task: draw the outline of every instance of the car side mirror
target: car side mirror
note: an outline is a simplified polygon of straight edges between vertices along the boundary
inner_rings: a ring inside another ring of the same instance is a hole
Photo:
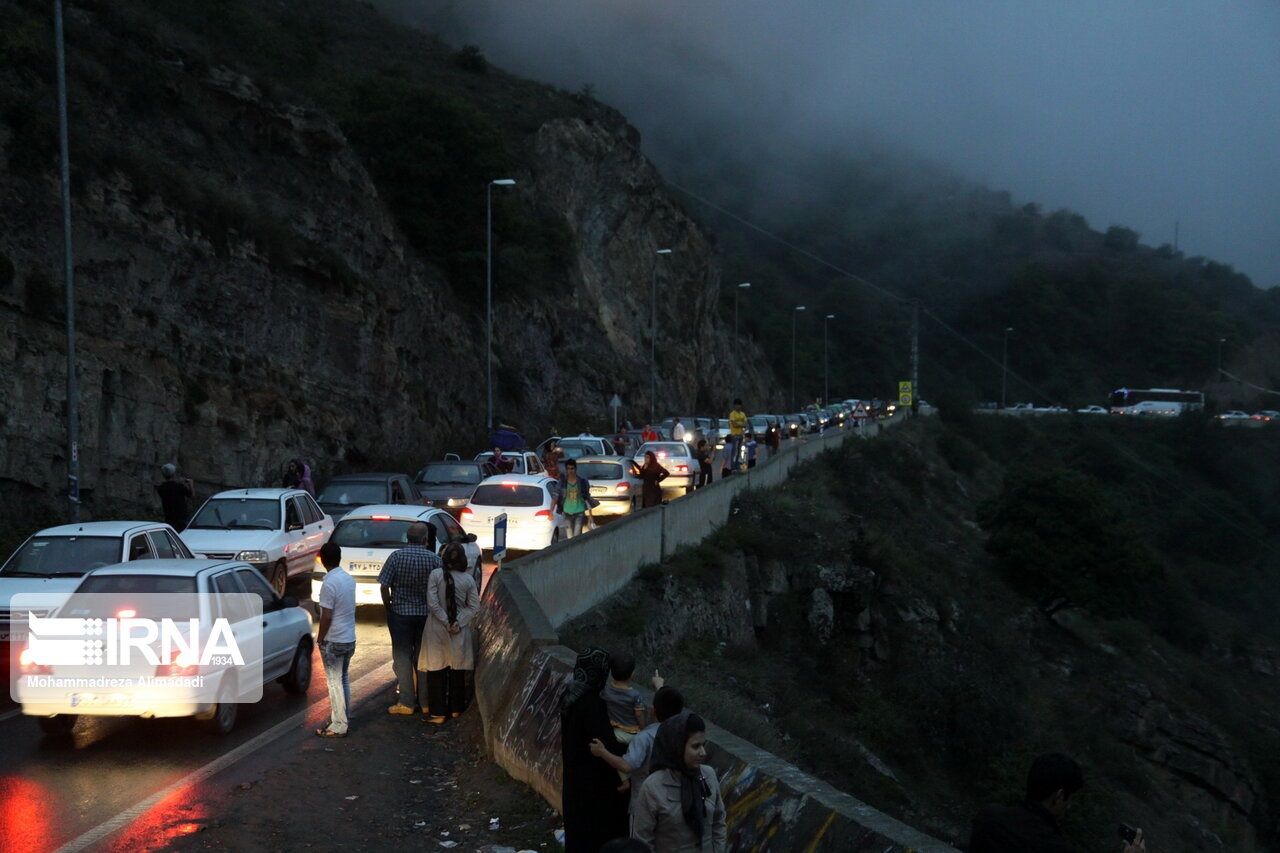
[[[473,543],[477,541],[477,536],[473,533],[468,533],[463,539],[464,542],[469,543]]]
[[[302,530],[304,526],[301,522],[290,522],[286,528],[286,532],[290,532]]]
[[[293,596],[283,596],[280,600],[280,608],[291,608],[300,606],[297,598]]]

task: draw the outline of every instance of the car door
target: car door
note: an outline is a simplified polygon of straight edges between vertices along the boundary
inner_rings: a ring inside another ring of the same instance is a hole
[[[295,496],[284,498],[284,534],[286,539],[285,556],[288,573],[291,575],[303,570],[302,566],[307,560],[306,554],[307,546],[306,518],[301,501]]]
[[[247,593],[257,595],[262,599],[263,607],[262,627],[263,663],[264,682],[277,678],[286,672],[291,664],[296,641],[291,630],[286,624],[287,610],[271,588],[258,572],[247,568],[235,569],[237,578]]]
[[[302,495],[297,498],[302,504],[306,523],[307,541],[306,570],[310,571],[316,555],[321,547],[327,540],[332,529],[332,522],[310,495]]]
[[[248,656],[257,644],[249,643],[248,638],[261,630],[260,620],[243,608],[241,599],[237,597],[223,597],[244,595],[245,591],[237,579],[235,569],[227,568],[209,576],[208,589],[218,595],[217,602],[221,616],[227,619],[238,647],[245,656],[245,667],[260,666],[262,658],[252,659]],[[240,685],[240,691],[250,689],[251,685]]]
[[[127,548],[125,562],[130,561],[148,559],[154,559],[156,555],[152,547],[150,540],[145,532],[132,535]]]

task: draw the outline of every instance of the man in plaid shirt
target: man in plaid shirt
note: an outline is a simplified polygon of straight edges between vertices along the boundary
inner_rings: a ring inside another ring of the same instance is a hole
[[[427,708],[425,678],[421,685],[415,686],[416,664],[421,638],[429,613],[427,599],[428,580],[432,571],[442,565],[440,558],[427,544],[432,527],[425,523],[417,522],[409,527],[406,536],[408,544],[388,557],[378,577],[382,598],[386,611],[392,646],[392,665],[398,684],[398,700],[388,710],[393,715],[412,715],[417,707]]]

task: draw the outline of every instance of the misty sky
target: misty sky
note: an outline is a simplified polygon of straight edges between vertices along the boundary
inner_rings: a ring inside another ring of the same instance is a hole
[[[714,127],[748,144],[786,151],[811,144],[856,146],[869,135],[888,146],[917,152],[995,189],[1009,189],[1017,201],[1036,200],[1047,210],[1066,206],[1083,214],[1096,229],[1119,223],[1136,228],[1151,245],[1173,241],[1174,221],[1181,220],[1181,249],[1233,264],[1261,286],[1280,285],[1280,4],[1269,0],[1134,2],[1123,0],[984,0],[977,2],[902,0],[786,0],[380,0],[454,43],[477,43],[493,61],[513,71],[575,90],[590,82],[600,99],[619,108],[641,129],[647,149],[661,165],[698,133]]]

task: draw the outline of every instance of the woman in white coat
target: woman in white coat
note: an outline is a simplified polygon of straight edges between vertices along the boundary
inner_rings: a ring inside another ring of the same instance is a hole
[[[469,573],[466,555],[461,545],[452,542],[441,553],[443,568],[434,569],[429,577],[427,594],[429,614],[423,633],[417,668],[427,674],[428,708],[423,710],[429,723],[440,724],[450,717],[458,717],[468,707],[467,674],[474,669],[474,647],[471,624],[479,610],[480,603],[476,583]]]

